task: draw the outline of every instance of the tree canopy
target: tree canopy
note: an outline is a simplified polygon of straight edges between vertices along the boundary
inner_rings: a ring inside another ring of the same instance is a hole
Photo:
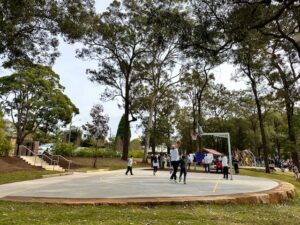
[[[17,72],[11,75],[2,77],[0,79],[0,103],[3,109],[10,117],[17,131],[17,144],[20,145],[27,135],[35,133],[37,129],[49,132],[54,131],[61,122],[63,126],[71,121],[73,112],[78,115],[79,111],[67,96],[63,93],[64,87],[59,82],[59,75],[53,72],[50,67],[36,65],[31,67],[20,68]]]

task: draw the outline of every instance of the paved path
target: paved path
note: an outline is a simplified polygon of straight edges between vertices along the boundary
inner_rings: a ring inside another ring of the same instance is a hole
[[[124,175],[125,170],[89,173],[74,173],[73,175],[54,177],[8,184],[0,185],[0,199],[7,196],[24,197],[66,198],[74,199],[75,198],[89,199],[94,198],[127,198],[150,197],[167,197],[190,196],[200,196],[223,195],[242,193],[247,193],[264,191],[272,189],[278,186],[277,182],[268,179],[245,176],[233,176],[234,180],[223,180],[221,174],[188,173],[187,184],[170,182],[169,179],[170,174],[166,171],[159,171],[155,177],[151,170],[134,169],[134,175]]]

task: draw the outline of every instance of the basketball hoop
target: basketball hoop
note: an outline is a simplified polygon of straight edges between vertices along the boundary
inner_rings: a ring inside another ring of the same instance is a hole
[[[196,141],[197,139],[198,133],[196,131],[192,130],[191,131],[191,137],[193,141]]]

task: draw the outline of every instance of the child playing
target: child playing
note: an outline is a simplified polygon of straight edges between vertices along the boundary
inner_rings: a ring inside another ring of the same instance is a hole
[[[125,174],[127,175],[129,171],[131,175],[133,175],[132,171],[133,159],[132,154],[128,160],[127,166],[128,164],[127,170]]]
[[[153,175],[156,175],[156,173],[159,167],[159,163],[157,157],[158,156],[155,156],[153,162]]]
[[[184,155],[183,155],[180,160],[179,163],[180,167],[180,171],[179,182],[181,182],[182,175],[184,175],[184,184],[186,184],[186,182],[187,170],[189,161],[187,157]]]

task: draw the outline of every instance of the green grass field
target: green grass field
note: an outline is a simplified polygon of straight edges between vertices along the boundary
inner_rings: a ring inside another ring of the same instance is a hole
[[[43,175],[56,174],[60,172],[50,171],[46,171],[40,170],[42,171],[20,171],[8,172],[4,172],[0,173],[0,184],[12,183],[15,182],[29,180],[37,179],[42,178]]]
[[[300,225],[300,183],[295,181],[291,176],[279,174],[267,174],[260,172],[245,170],[241,170],[242,174],[247,175],[274,179],[286,181],[295,185],[298,195],[295,200],[279,205],[206,205],[196,204],[188,205],[148,207],[142,206],[68,206],[56,205],[38,204],[16,203],[0,201],[0,224],[8,224],[29,225],[40,224],[44,225],[51,224],[71,224],[82,225],[103,224],[107,225],[114,224],[122,225],[129,224],[162,224],[217,224],[228,225],[232,224],[267,225]]]

